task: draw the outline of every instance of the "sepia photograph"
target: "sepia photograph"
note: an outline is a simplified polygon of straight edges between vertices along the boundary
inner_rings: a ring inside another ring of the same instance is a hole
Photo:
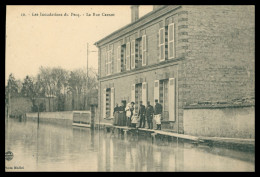
[[[6,5],[5,64],[5,172],[255,172],[255,5]]]

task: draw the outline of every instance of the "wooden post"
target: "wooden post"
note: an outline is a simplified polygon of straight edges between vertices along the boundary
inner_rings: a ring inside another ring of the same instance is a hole
[[[38,128],[39,126],[39,101],[38,103]]]

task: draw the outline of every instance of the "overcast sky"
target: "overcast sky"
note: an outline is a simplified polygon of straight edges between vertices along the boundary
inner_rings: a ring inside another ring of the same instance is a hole
[[[36,75],[40,66],[60,66],[66,69],[72,70],[76,68],[87,66],[87,55],[86,49],[87,47],[87,42],[91,51],[97,51],[97,48],[93,44],[97,41],[108,35],[114,31],[130,23],[131,19],[131,15],[130,6],[7,6],[6,35],[6,81],[9,74],[13,73],[16,79],[22,79],[27,75]],[[89,66],[98,69],[98,62],[97,53],[93,52],[89,54]],[[140,6],[139,11],[140,9],[139,15],[140,17],[152,10],[152,6]],[[62,14],[66,13],[70,16],[39,16],[41,13],[51,13]],[[114,14],[114,16],[86,16],[87,13],[91,14],[95,13]],[[80,16],[71,16],[71,13],[82,15]],[[24,12],[25,16],[21,16]],[[38,16],[32,16],[37,14]]]

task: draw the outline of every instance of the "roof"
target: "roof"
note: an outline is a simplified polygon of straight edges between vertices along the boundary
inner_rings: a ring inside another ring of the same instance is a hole
[[[93,44],[97,46],[98,44],[99,43],[112,36],[118,33],[118,32],[130,27],[139,22],[143,20],[152,14],[153,14],[161,9],[165,8],[167,6],[163,6],[159,8],[158,8],[154,10],[153,10],[140,18],[137,20],[117,30],[107,36],[96,42]]]

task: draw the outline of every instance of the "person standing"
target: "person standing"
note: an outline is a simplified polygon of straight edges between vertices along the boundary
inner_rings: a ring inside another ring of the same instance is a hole
[[[130,125],[132,115],[131,106],[132,108],[132,103],[128,103],[125,109],[126,113],[126,118],[127,118],[126,122],[126,126],[130,127],[131,123]]]
[[[113,114],[114,116],[114,125],[118,125],[118,122],[119,110],[118,104],[116,104],[116,108],[115,106]]]
[[[124,124],[125,120],[124,122],[126,116],[125,115],[125,105],[123,101],[122,100],[121,105],[118,109],[118,126],[124,126]]]
[[[155,122],[157,126],[157,129],[155,130],[161,130],[161,118],[162,110],[162,106],[159,102],[158,104],[158,99],[155,100],[156,105],[155,103],[154,114],[154,116]]]
[[[153,106],[150,105],[150,101],[148,101],[147,104],[146,112],[146,116],[148,127],[148,129],[153,129],[153,122],[152,119],[153,121],[153,117],[154,111]]]
[[[136,128],[136,125],[138,121],[138,115],[136,112],[133,116],[132,114],[131,121],[131,127]]]
[[[133,102],[132,101],[130,107],[131,117],[129,119],[129,124],[128,124],[131,128],[132,122],[132,117],[134,116],[135,112],[135,103]]]
[[[140,127],[145,128],[145,107],[142,103],[142,101],[140,101],[140,106],[139,110],[138,115],[140,118],[140,123],[139,128],[142,128]]]

